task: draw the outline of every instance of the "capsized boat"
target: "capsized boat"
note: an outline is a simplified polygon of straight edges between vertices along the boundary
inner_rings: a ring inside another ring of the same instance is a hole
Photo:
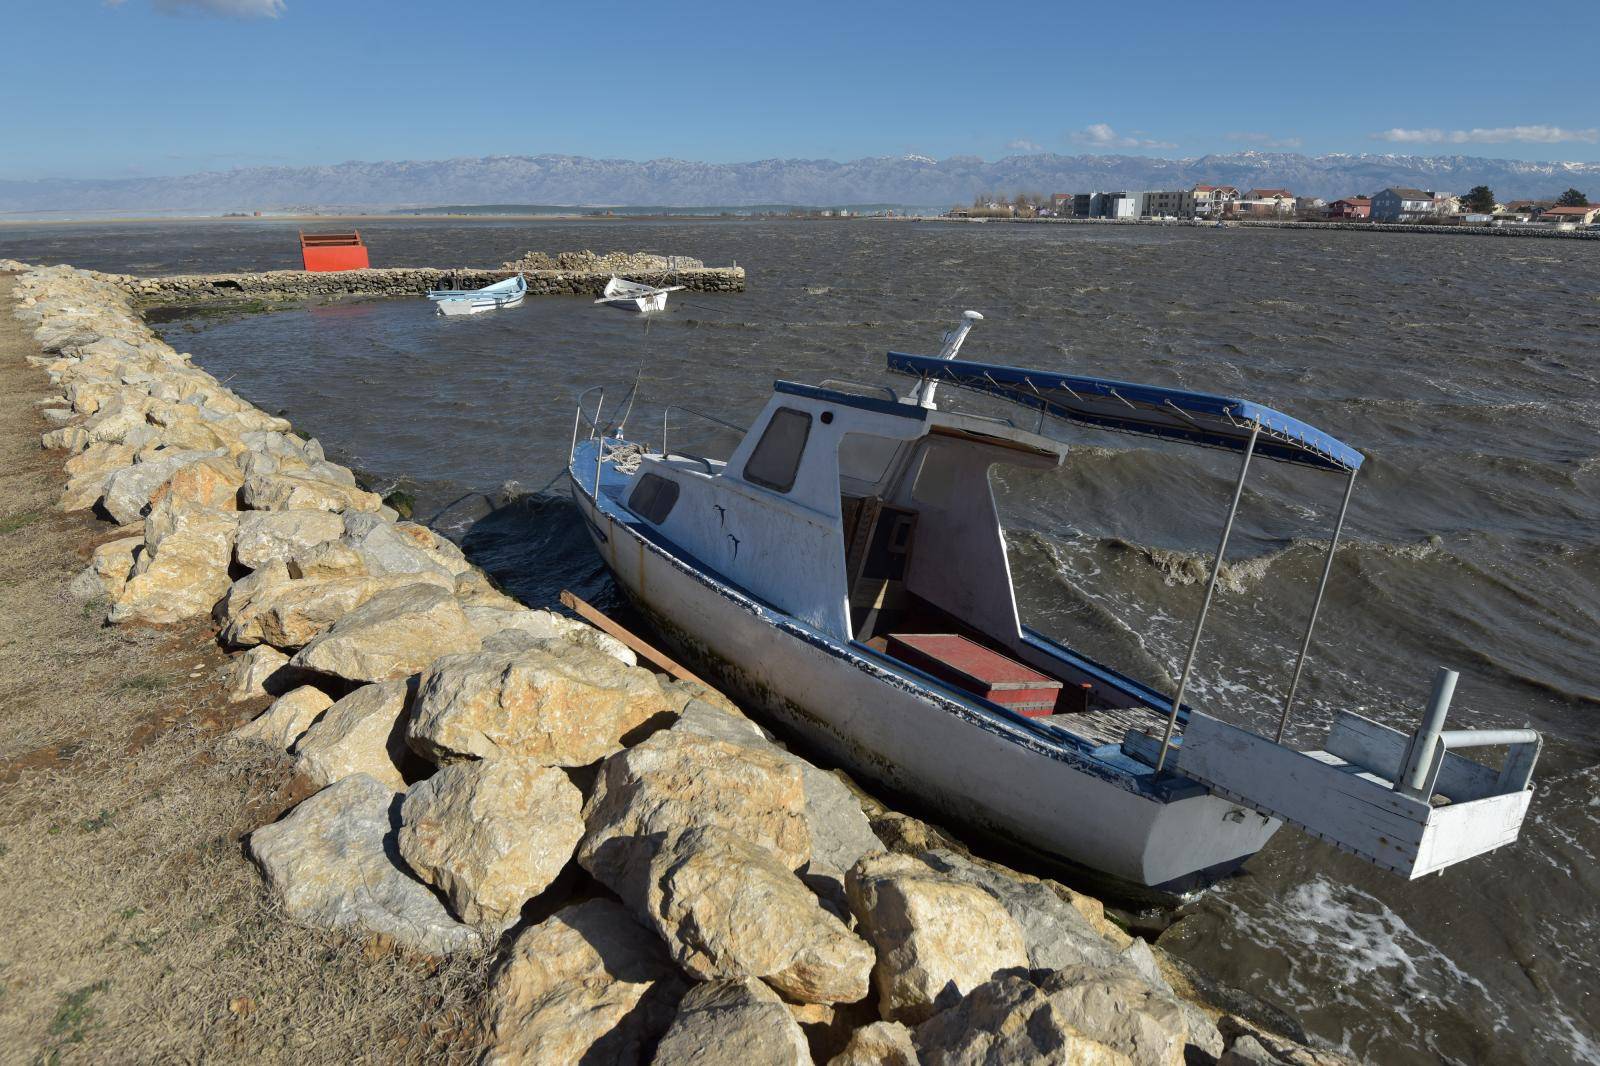
[[[666,308],[667,293],[680,290],[685,286],[656,287],[618,277],[613,275],[604,286],[602,297],[593,302],[642,313],[662,311]]]
[[[1222,876],[1253,855],[1285,821],[1409,879],[1514,841],[1529,805],[1540,736],[1531,730],[1444,730],[1455,674],[1441,670],[1420,728],[1410,734],[1340,711],[1322,748],[1302,752],[1282,744],[1362,454],[1316,427],[1249,400],[955,358],[978,313],[969,311],[937,356],[889,353],[888,367],[918,380],[905,396],[884,387],[781,382],[727,462],[671,451],[665,416],[658,449],[601,420],[605,393],[580,395],[568,468],[573,498],[617,583],[675,649],[727,689],[841,766],[919,799],[957,821],[1139,889],[1180,894]],[[1067,445],[1007,421],[939,409],[934,396],[940,383],[1002,399],[1049,419],[1237,452],[1243,458],[1177,691],[1162,693],[1020,623],[1002,526],[988,478],[996,464],[1049,468],[1061,465]],[[1228,708],[1185,703],[1215,584],[1251,461],[1259,457],[1347,479],[1337,524],[1274,738],[1223,721]],[[1508,749],[1498,769],[1464,757],[1460,750],[1489,744]]]
[[[523,300],[527,291],[527,283],[523,274],[519,273],[512,277],[475,290],[432,290],[427,293],[428,299],[434,301],[439,314],[450,316],[477,314],[499,309],[518,306]]]

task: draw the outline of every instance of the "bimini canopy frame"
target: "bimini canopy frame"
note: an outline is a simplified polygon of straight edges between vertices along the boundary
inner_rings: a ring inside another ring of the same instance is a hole
[[[1363,454],[1315,427],[1266,406],[1238,398],[1091,377],[893,352],[887,356],[890,370],[991,395],[1078,424],[1101,429],[1140,433],[1193,444],[1245,452],[1260,426],[1254,452],[1270,459],[1326,470],[1354,472],[1363,464]]]
[[[1283,413],[1248,400],[1107,379],[956,360],[952,352],[934,357],[890,352],[888,369],[921,378],[918,395],[931,397],[934,383],[942,382],[997,397],[1068,421],[1098,429],[1146,434],[1176,441],[1243,452],[1243,458],[1177,689],[1173,697],[1155,767],[1161,773],[1171,746],[1174,729],[1191,675],[1252,458],[1259,454],[1279,461],[1348,475],[1345,491],[1278,724],[1275,743],[1281,743],[1300,681],[1363,455],[1325,432]]]

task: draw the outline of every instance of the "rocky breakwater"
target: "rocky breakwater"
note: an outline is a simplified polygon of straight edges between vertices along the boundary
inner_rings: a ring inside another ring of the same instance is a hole
[[[161,276],[103,275],[108,280],[122,287],[140,304],[166,304],[199,300],[290,300],[421,296],[436,288],[477,288],[523,273],[530,295],[599,296],[610,277],[618,274],[655,286],[679,285],[691,291],[728,293],[745,291],[745,270],[740,266],[708,267],[698,260],[633,253],[613,253],[602,255],[586,251],[560,253],[554,257],[535,252],[497,267],[400,267],[317,273],[295,270]]]
[[[1097,900],[972,857],[928,826],[878,805],[843,778],[795,757],[718,693],[641,669],[628,647],[584,624],[508,600],[448,541],[399,517],[286,422],[260,412],[157,338],[136,315],[123,285],[59,266],[21,273],[14,291],[44,353],[34,359],[61,392],[42,443],[66,457],[62,509],[93,508],[119,527],[71,588],[115,624],[213,623],[218,641],[237,653],[224,681],[243,709],[259,712],[224,741],[272,746],[315,791],[281,818],[248,834],[247,848],[287,919],[384,939],[421,956],[470,951],[496,959],[480,1022],[485,1063],[873,1063],[1308,1064],[1340,1062],[1191,998],[1180,968],[1107,920]]]

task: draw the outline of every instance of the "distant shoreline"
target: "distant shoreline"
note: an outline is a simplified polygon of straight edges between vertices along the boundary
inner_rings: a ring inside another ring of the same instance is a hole
[[[829,223],[935,223],[949,225],[1074,225],[1112,227],[1145,226],[1197,229],[1275,229],[1335,231],[1374,233],[1600,240],[1600,231],[1560,230],[1528,226],[1497,227],[1424,225],[1393,223],[1274,220],[1228,220],[1219,228],[1214,222],[1183,220],[1045,218],[968,218],[937,215],[869,215],[831,216],[640,214],[617,215],[528,213],[490,214],[460,213],[394,214],[336,214],[251,216],[134,216],[87,219],[0,219],[0,229],[40,226],[90,226],[148,224],[422,222],[503,221],[524,222],[594,222],[617,223],[678,221],[695,222],[754,222],[787,221]]]

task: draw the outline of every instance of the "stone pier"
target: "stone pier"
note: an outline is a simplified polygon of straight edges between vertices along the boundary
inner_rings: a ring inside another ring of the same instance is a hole
[[[104,275],[142,305],[223,299],[320,299],[358,297],[416,297],[436,288],[476,288],[509,278],[517,272],[506,268],[462,267],[453,268],[399,267],[318,273],[297,270],[158,276]],[[627,278],[656,286],[678,285],[697,292],[742,292],[745,288],[745,270],[741,266],[627,272]],[[613,273],[608,271],[523,270],[530,295],[598,296]]]

